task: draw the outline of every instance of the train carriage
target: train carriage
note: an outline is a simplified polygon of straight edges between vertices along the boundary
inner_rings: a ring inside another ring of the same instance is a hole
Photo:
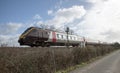
[[[69,45],[74,46],[85,46],[85,43],[83,37],[78,37],[80,36],[68,34],[68,38],[67,39],[67,34],[66,33],[54,31],[46,29],[42,29],[37,27],[32,27],[28,28],[25,32],[23,32],[19,38],[18,43],[19,41],[20,45],[27,45],[32,47],[35,46],[65,46],[69,41]]]

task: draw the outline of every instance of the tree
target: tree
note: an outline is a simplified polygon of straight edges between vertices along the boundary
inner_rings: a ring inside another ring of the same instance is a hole
[[[49,29],[54,30],[55,30],[55,26],[49,26]]]
[[[47,29],[48,26],[44,24],[40,24],[40,27],[43,29]]]
[[[9,44],[1,43],[1,47],[7,47],[8,45]]]
[[[120,48],[120,44],[117,42],[116,42],[112,45],[117,49],[119,49]]]

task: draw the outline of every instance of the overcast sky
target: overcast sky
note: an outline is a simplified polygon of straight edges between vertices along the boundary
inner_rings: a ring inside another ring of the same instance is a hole
[[[68,26],[71,29],[75,31],[75,33],[76,33],[81,36],[88,37],[95,40],[100,40],[106,42],[120,42],[120,1],[118,0],[0,0],[0,43],[8,43],[8,44],[17,46],[18,45],[17,41],[21,33],[27,28],[31,26],[35,26],[40,27],[41,24],[44,24],[48,26],[49,27],[53,26],[57,29],[61,29],[61,30]]]

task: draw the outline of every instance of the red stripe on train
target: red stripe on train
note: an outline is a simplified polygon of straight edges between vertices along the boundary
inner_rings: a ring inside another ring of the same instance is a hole
[[[55,42],[56,42],[56,33],[54,32],[52,32],[52,41]]]

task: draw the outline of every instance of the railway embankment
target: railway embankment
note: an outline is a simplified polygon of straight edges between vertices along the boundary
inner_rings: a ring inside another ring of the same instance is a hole
[[[119,46],[113,45],[112,46],[108,45],[100,46],[101,45],[97,46],[87,46],[86,48],[72,47],[68,48],[64,47],[48,47],[50,48],[44,47],[45,48],[40,47],[36,48],[24,47],[0,47],[0,73],[55,73],[55,72],[63,70],[75,65],[82,64],[84,62],[90,61],[92,59],[97,57],[102,56],[111,52],[120,48]]]

